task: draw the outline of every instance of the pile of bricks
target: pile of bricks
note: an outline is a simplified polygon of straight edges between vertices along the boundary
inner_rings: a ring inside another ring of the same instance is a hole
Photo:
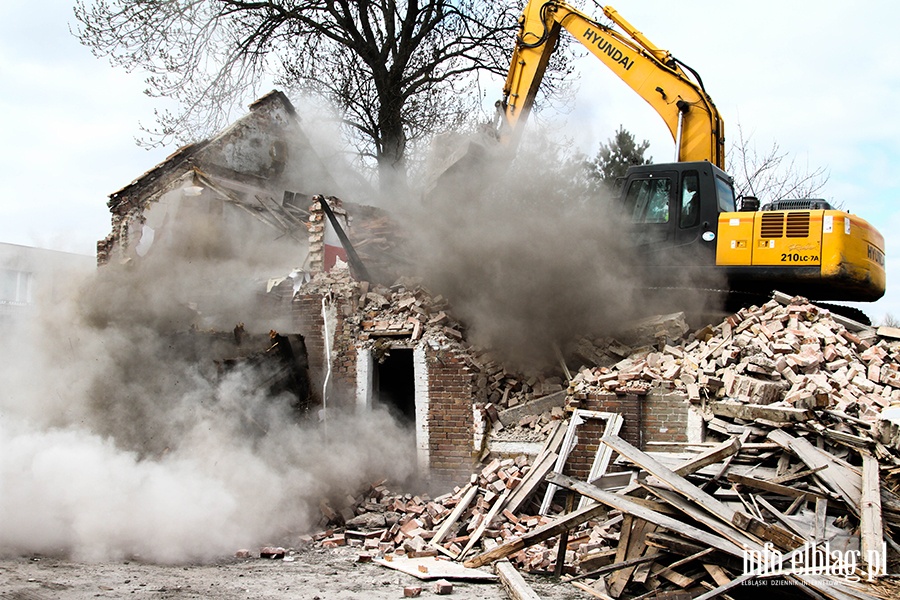
[[[482,536],[497,537],[503,527],[506,536],[525,531],[542,520],[536,517],[517,517],[505,507],[511,492],[529,472],[528,458],[522,456],[516,459],[493,460],[479,472],[471,475],[469,482],[433,499],[426,495],[392,494],[383,481],[371,486],[338,510],[323,502],[321,507],[324,523],[331,527],[314,536],[313,540],[325,546],[346,545],[360,546],[368,551],[414,557],[444,555],[453,558],[460,558],[472,548]]]
[[[781,296],[760,306],[743,309],[716,326],[701,329],[679,343],[667,343],[658,348],[645,348],[609,366],[584,368],[574,378],[569,391],[575,399],[597,390],[620,393],[641,393],[653,388],[681,390],[692,401],[728,398],[744,403],[802,408],[832,408],[871,422],[893,401],[900,401],[900,345],[895,340],[881,337],[870,327],[853,332],[836,316],[800,298],[788,299]]]

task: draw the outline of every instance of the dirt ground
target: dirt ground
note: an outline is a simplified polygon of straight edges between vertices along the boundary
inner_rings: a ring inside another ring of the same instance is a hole
[[[383,599],[403,598],[404,586],[417,585],[423,588],[421,597],[437,597],[432,590],[434,584],[377,564],[356,562],[360,550],[346,547],[333,549],[311,548],[299,551],[287,560],[224,558],[214,564],[179,566],[163,566],[132,562],[85,564],[41,556],[28,556],[0,559],[0,598],[7,600],[83,600],[99,598],[201,599],[240,600],[298,599],[302,600]],[[509,598],[501,584],[454,581],[453,598],[499,600]],[[560,600],[583,598],[587,596],[570,585],[554,583],[550,579],[527,577],[539,597]]]

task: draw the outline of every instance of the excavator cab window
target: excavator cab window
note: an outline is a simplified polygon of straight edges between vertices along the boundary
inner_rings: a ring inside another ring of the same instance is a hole
[[[655,177],[657,178],[635,179],[630,182],[625,199],[625,209],[634,223],[667,223],[669,219],[669,203],[672,187],[672,180],[667,177]]]
[[[715,180],[719,211],[722,212],[736,212],[736,205],[734,191],[730,182],[716,175]]]
[[[698,171],[686,171],[682,177],[682,185],[681,204],[679,220],[679,225],[682,229],[694,227],[699,223],[700,219],[699,175]]]

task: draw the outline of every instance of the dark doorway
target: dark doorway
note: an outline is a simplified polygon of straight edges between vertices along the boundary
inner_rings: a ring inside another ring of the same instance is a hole
[[[412,428],[415,424],[415,393],[413,359],[413,349],[402,349],[392,348],[385,354],[383,362],[376,362],[374,377],[375,402],[388,408],[395,417],[405,426]]]

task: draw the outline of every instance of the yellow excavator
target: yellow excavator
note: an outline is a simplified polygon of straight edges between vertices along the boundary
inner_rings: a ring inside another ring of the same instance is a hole
[[[864,219],[840,210],[819,199],[780,199],[761,207],[755,198],[735,199],[731,177],[725,173],[724,123],[697,73],[650,41],[610,7],[602,7],[603,15],[614,25],[605,25],[565,3],[553,0],[530,0],[525,7],[499,109],[501,117],[497,135],[501,143],[515,148],[562,29],[566,30],[661,115],[676,142],[676,163],[631,167],[621,185],[621,203],[636,229],[642,259],[651,279],[664,286],[688,272],[692,285],[721,285],[722,280],[730,293],[765,295],[774,290],[819,301],[875,301],[885,293],[884,244],[882,235]],[[847,313],[858,320],[865,315],[851,309]]]

